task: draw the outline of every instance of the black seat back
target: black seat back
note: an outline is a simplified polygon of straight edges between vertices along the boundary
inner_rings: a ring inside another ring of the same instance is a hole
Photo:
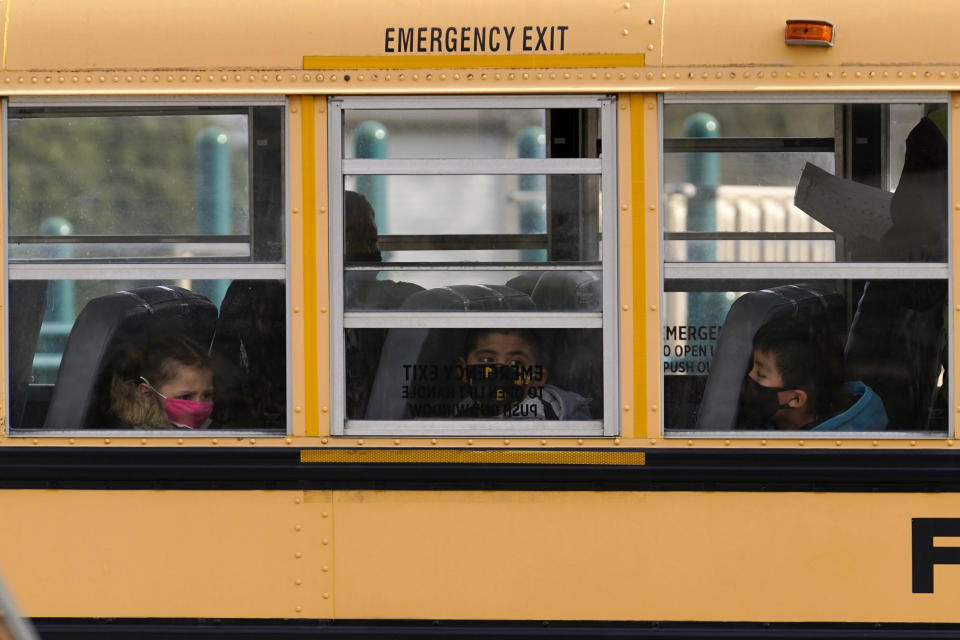
[[[888,414],[888,430],[946,429],[945,398],[946,385],[938,388],[938,381],[946,353],[947,342],[945,316],[947,290],[946,281],[906,282],[877,280],[866,284],[850,329],[845,349],[846,375],[847,379],[863,381],[879,395]]]
[[[753,339],[758,329],[774,318],[788,316],[819,324],[830,324],[837,335],[842,335],[843,315],[843,297],[836,291],[808,284],[794,284],[750,292],[737,299],[730,308],[720,332],[696,423],[696,429],[716,431],[736,429],[741,385],[752,361]]]
[[[47,304],[47,282],[42,280],[15,280],[9,282],[9,329],[10,333],[9,390],[10,417],[12,426],[20,426],[25,412],[34,358],[37,348],[41,327]]]
[[[602,330],[556,329],[540,331],[541,350],[545,355],[543,363],[548,369],[548,382],[566,390],[571,390],[590,399],[590,411],[593,418],[602,418],[604,409],[603,376],[603,351]],[[539,271],[525,273],[507,281],[506,285],[530,295],[538,311],[601,312],[602,308],[603,281],[599,274],[591,271]]]
[[[123,345],[141,345],[162,335],[185,335],[204,347],[210,344],[216,319],[216,307],[207,298],[185,289],[171,286],[154,286],[108,294],[91,300],[77,317],[65,347],[49,408],[44,423],[44,429],[67,429],[103,427],[109,424],[100,410],[112,371],[112,359],[121,355],[116,351]]]
[[[286,423],[286,377],[285,286],[283,282],[268,280],[237,280],[231,284],[224,296],[211,349],[214,366],[214,384],[216,396],[213,418],[223,428],[283,428]]]
[[[462,349],[466,330],[456,329],[390,329],[387,334],[366,411],[366,419],[399,420],[411,417],[410,406],[411,395],[416,395],[413,382],[408,376],[409,367],[415,365],[436,365],[440,367],[452,365]],[[402,310],[435,311],[531,311],[536,308],[529,295],[503,285],[454,285],[422,291],[409,296],[402,306]],[[440,380],[431,380],[431,394],[439,397],[438,402],[418,403],[446,408],[450,399],[444,397],[445,385],[454,385],[457,381],[446,376]],[[496,315],[491,315],[491,323],[496,325]]]

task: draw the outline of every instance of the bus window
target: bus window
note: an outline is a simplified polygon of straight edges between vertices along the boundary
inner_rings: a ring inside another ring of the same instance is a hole
[[[8,109],[9,221],[9,417],[12,431],[95,429],[199,430],[203,429],[284,430],[286,425],[286,332],[282,107],[278,104],[179,105],[88,107],[37,105],[13,101]]]
[[[785,101],[763,104],[666,104],[664,111],[664,312],[661,331],[666,433],[809,431],[813,436],[833,433],[946,433],[948,397],[947,130],[946,105],[935,98],[923,103],[909,98],[885,104],[804,104]]]
[[[331,166],[332,237],[340,244],[331,254],[332,273],[343,280],[337,299],[334,358],[335,402],[334,434],[613,435],[619,428],[602,408],[616,398],[616,363],[600,356],[615,351],[614,275],[615,217],[614,197],[602,198],[603,192],[613,193],[615,148],[613,101],[607,98],[511,98],[452,100],[437,98],[379,100],[344,98],[330,102]]]

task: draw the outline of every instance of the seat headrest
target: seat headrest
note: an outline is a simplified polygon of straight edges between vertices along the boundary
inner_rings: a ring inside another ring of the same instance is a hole
[[[464,331],[447,329],[390,329],[386,337],[366,412],[366,419],[397,420],[409,417],[407,402],[403,397],[403,387],[409,384],[405,376],[405,367],[419,363],[452,364],[462,347]],[[410,295],[401,307],[405,310],[460,311],[531,311],[537,309],[529,295],[504,285],[481,285],[463,284],[425,290]],[[495,315],[490,317],[492,325],[497,323]]]
[[[471,284],[463,284],[425,290],[410,295],[402,305],[403,309],[431,310],[436,311],[495,311],[518,310],[534,310],[536,307],[529,295],[505,285]]]
[[[111,353],[119,344],[140,344],[163,335],[186,335],[205,348],[210,344],[217,315],[216,306],[205,297],[188,290],[172,286],[153,286],[108,294],[91,300],[77,317],[66,344],[51,401],[44,424],[44,429],[68,429],[103,426],[98,404],[101,385],[108,370]]]
[[[835,291],[809,284],[802,283],[781,286],[746,293],[735,301],[728,312],[720,332],[696,423],[696,429],[720,431],[734,429],[737,418],[740,388],[752,357],[754,337],[758,329],[773,318],[788,316],[822,324],[829,324],[838,330],[841,325],[844,305],[843,297]],[[683,429],[687,425],[676,425]]]
[[[602,310],[602,279],[599,274],[587,271],[540,271],[525,273],[506,282],[508,286],[528,294],[534,302],[539,311],[591,311],[598,312]]]

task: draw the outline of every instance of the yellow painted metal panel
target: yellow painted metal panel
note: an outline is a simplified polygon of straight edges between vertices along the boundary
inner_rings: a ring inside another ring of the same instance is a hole
[[[327,618],[331,616],[330,585],[331,545],[330,493],[311,492],[308,500],[300,491],[24,491],[0,491],[0,535],[5,543],[0,548],[0,567],[26,616],[131,617]]]
[[[960,515],[960,494],[881,494],[494,492],[336,492],[336,616],[342,618],[553,619],[647,620],[959,622],[960,614],[955,605],[960,593],[960,566],[939,566],[935,571],[934,594],[911,593],[911,517],[955,517]]]
[[[633,94],[631,98],[629,147],[631,172],[628,184],[637,209],[632,219],[631,244],[635,248],[629,268],[632,274],[633,296],[640,308],[635,310],[633,317],[633,340],[631,344],[635,366],[633,376],[636,405],[636,424],[633,435],[639,437],[648,436],[650,418],[648,408],[650,404],[648,379],[649,371],[644,364],[649,357],[645,347],[646,326],[655,319],[647,305],[646,266],[645,257],[650,249],[651,240],[648,236],[645,221],[652,212],[648,211],[648,191],[655,188],[657,180],[647,184],[646,164],[653,160],[646,154],[645,139],[651,136],[655,139],[658,134],[656,126],[648,131],[644,110],[646,106],[643,94]]]
[[[636,140],[634,154],[643,154],[643,190],[645,210],[642,222],[642,255],[636,257],[634,268],[640,271],[633,276],[639,281],[642,277],[642,296],[637,295],[644,305],[644,314],[636,316],[644,320],[637,329],[637,337],[643,340],[642,358],[636,361],[644,363],[644,403],[637,408],[645,413],[647,429],[644,435],[655,437],[662,433],[660,403],[662,395],[662,372],[660,368],[660,324],[661,310],[660,271],[660,185],[658,113],[658,97],[653,94],[644,94],[640,118],[644,133],[642,140]]]
[[[803,0],[799,2],[771,2],[760,0],[733,3],[718,3],[713,0],[668,0],[663,21],[664,66],[709,64],[718,66],[733,65],[804,65],[835,66],[880,64],[893,61],[916,64],[944,64],[960,62],[960,54],[955,45],[956,3],[951,0],[924,0],[922,11],[907,3],[885,3],[881,6],[871,0]],[[784,42],[785,22],[789,19],[814,19],[831,21],[835,26],[835,47],[787,46]]]
[[[734,4],[703,0],[532,0],[520,3],[504,0],[475,3],[429,0],[325,0],[286,0],[282,11],[269,9],[256,0],[210,1],[173,0],[163,3],[132,3],[122,0],[92,2],[11,0],[2,4],[5,17],[3,68],[15,70],[108,69],[301,69],[305,56],[455,56],[646,55],[647,66],[810,65],[835,67],[907,61],[913,64],[952,64],[960,62],[954,43],[955,5],[951,0],[925,0],[922,12],[907,3],[886,3],[881,11],[869,0],[806,0],[790,3],[748,0]],[[784,42],[785,21],[797,17],[827,19],[837,25],[835,47],[788,47]],[[487,31],[482,48],[472,29],[488,29],[516,29],[509,42],[497,31],[498,50],[492,50]],[[390,29],[414,29],[414,51],[399,50],[397,37],[390,43]],[[553,26],[554,46],[545,52],[534,29]],[[566,27],[562,50],[556,28]],[[448,37],[447,29],[457,29],[457,38]],[[442,37],[434,39],[433,28],[442,30]],[[421,42],[419,28],[427,29]]]
[[[637,300],[634,294],[634,246],[633,222],[639,213],[637,208],[642,206],[642,201],[635,200],[633,172],[640,168],[634,166],[632,149],[633,139],[633,102],[629,93],[618,96],[618,129],[617,133],[618,169],[619,263],[618,267],[619,283],[620,321],[619,325],[621,410],[620,435],[629,439],[644,428],[638,423],[642,418],[642,413],[637,418],[637,400],[634,373],[636,369],[634,322]]]
[[[25,615],[57,617],[180,617],[677,620],[879,622],[959,622],[960,566],[937,565],[932,594],[912,594],[911,518],[960,517],[959,494],[859,494],[666,492],[186,491],[72,491],[13,490],[1,492],[0,563]],[[936,545],[952,544],[956,540],[937,538]]]
[[[401,450],[332,448],[328,449],[306,449],[301,451],[300,463],[400,463],[495,464],[606,465],[645,465],[645,453],[637,451],[579,451],[479,449],[413,449]]]
[[[311,97],[301,97],[296,108],[301,120],[300,141],[300,172],[298,176],[301,182],[303,208],[301,216],[302,237],[291,239],[301,246],[302,270],[296,274],[302,278],[303,306],[294,312],[302,316],[302,323],[306,329],[302,342],[293,344],[293,352],[303,351],[304,368],[302,372],[305,394],[302,402],[294,405],[294,414],[304,414],[305,436],[315,436],[319,434],[317,396],[318,390],[317,315],[317,234],[318,220],[320,216],[316,188],[316,176],[318,168],[316,161],[316,127],[317,117],[315,99]]]
[[[625,426],[623,432],[626,437],[655,437],[660,435],[659,400],[660,396],[659,345],[659,250],[658,122],[657,99],[654,94],[630,94],[622,99],[629,101],[626,109],[621,110],[621,145],[624,149],[621,155],[621,188],[633,204],[621,213],[629,213],[630,225],[623,228],[624,240],[621,244],[621,277],[630,282],[631,313],[628,317],[632,322],[631,327],[621,326],[623,351],[630,349],[629,360],[633,363],[632,371],[625,371],[622,383],[625,388],[629,385],[634,399],[632,411],[628,410],[629,403],[623,403],[624,425],[632,412],[632,430]]]
[[[306,381],[307,361],[307,349],[298,347],[307,339],[307,331],[304,319],[305,295],[304,280],[300,275],[303,271],[305,263],[304,250],[304,221],[310,194],[305,194],[304,187],[312,182],[303,180],[308,168],[305,164],[304,156],[308,149],[312,149],[312,136],[305,142],[305,130],[309,130],[309,126],[304,127],[303,104],[312,102],[310,98],[291,97],[288,111],[288,161],[290,200],[290,230],[287,242],[292,276],[288,280],[290,291],[290,304],[296,311],[290,314],[291,319],[290,342],[291,346],[292,398],[294,410],[289,417],[293,435],[302,436],[307,434],[305,406],[308,406]],[[312,168],[312,156],[306,163]]]
[[[12,1],[5,59],[6,69],[63,69],[300,68],[304,56],[364,56],[389,54],[388,28],[468,28],[468,38],[457,38],[457,53],[495,53],[505,55],[547,54],[633,54],[645,52],[660,31],[646,21],[658,13],[659,1],[584,0],[489,0],[479,3],[402,0],[324,0],[286,0],[280,10],[255,0],[214,1],[172,0],[162,3],[131,3],[124,0],[101,0],[95,3],[49,0],[36,2]],[[488,33],[482,52],[474,39],[473,28],[515,29],[510,38],[497,31],[497,50],[492,50]],[[539,45],[550,47],[549,34],[541,41],[535,28],[553,27],[553,46],[545,51]],[[558,28],[564,25],[562,49]],[[449,54],[445,36],[440,46]]]

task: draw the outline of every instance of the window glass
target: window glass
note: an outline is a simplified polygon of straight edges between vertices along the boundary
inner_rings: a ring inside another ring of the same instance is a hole
[[[614,235],[614,215],[603,216],[602,184],[613,176],[614,133],[603,129],[601,111],[613,104],[607,99],[577,100],[587,106],[514,110],[506,99],[476,101],[484,106],[443,109],[444,99],[427,100],[423,109],[351,108],[349,99],[331,102],[332,132],[342,126],[342,171],[331,176],[331,182],[344,185],[333,229],[343,243],[333,267],[342,269],[342,345],[336,345],[335,361],[342,364],[334,431],[339,433],[522,434],[548,433],[613,434],[617,427],[602,412],[610,393],[601,355],[613,336],[612,319],[605,311],[604,281],[614,266],[602,239]],[[357,132],[373,121],[389,124],[389,150],[378,156],[356,151]]]
[[[244,428],[273,429],[285,426],[286,388],[284,282],[267,280],[231,281],[189,280],[155,281],[20,280],[10,282],[11,363],[10,386],[13,426],[20,429],[217,429]],[[210,298],[223,298],[219,308]]]
[[[492,158],[543,157],[545,146],[546,111],[542,109],[369,109],[344,113],[344,153],[346,158],[438,158],[457,157]],[[428,137],[432,143],[425,147],[422,141]]]
[[[8,227],[12,258],[28,260],[174,258],[241,258],[278,261],[282,258],[282,217],[267,212],[283,193],[276,191],[280,167],[280,109],[269,107],[234,109],[205,108],[123,109],[112,110],[53,107],[14,107],[9,110],[9,214]],[[251,174],[262,181],[251,185]]]
[[[532,328],[484,327],[469,329],[347,329],[345,336],[348,357],[347,378],[347,419],[406,420],[509,419],[586,421],[603,419],[602,364],[598,354],[602,340],[601,330]],[[382,357],[365,359],[371,345],[379,345]]]
[[[485,293],[492,303],[504,295],[519,293],[529,299],[527,308],[517,307],[516,311],[565,311],[602,312],[603,293],[601,271],[597,270],[526,271],[512,270],[483,271],[479,269],[454,271],[437,268],[429,270],[382,271],[376,270],[349,271],[345,272],[345,308],[349,311],[414,309],[424,311],[445,311],[462,309],[465,303],[477,305],[476,310],[483,311],[480,300]],[[497,311],[500,307],[491,307],[489,311]]]
[[[694,104],[670,104],[664,114],[665,135],[669,138],[688,137],[691,129],[696,127],[696,121],[689,117],[699,113],[711,114],[721,125],[715,132],[716,137],[812,138],[834,137],[834,104],[743,104],[699,103]]]
[[[703,105],[691,113],[692,104],[665,107],[665,121],[675,128],[681,119],[683,135],[664,140],[664,191],[669,209],[664,219],[666,250],[684,261],[946,262],[947,219],[945,105],[904,104],[888,105],[721,105]],[[811,241],[812,258],[795,243]]]
[[[841,280],[837,281],[737,281],[721,283],[733,290],[717,289],[706,281],[696,290],[666,292],[661,344],[667,430],[810,430],[823,433],[834,431],[945,431],[947,427],[946,330],[944,324],[945,280]]]
[[[13,432],[121,429],[175,430],[183,434],[207,429],[286,430],[286,295],[283,230],[283,139],[281,106],[115,108],[13,107],[9,110],[9,216],[8,225],[9,417]]]
[[[816,105],[831,121],[833,156],[818,152],[823,162],[798,169],[793,150],[771,151],[782,142],[765,138],[788,113],[792,124],[807,122],[810,133],[793,127],[789,135],[807,139],[824,133],[820,120],[807,118],[806,105],[725,105],[709,114],[710,105],[665,105],[665,123],[693,117],[724,127],[729,118],[741,139],[731,146],[712,146],[711,140],[684,142],[685,156],[665,174],[667,209],[664,213],[664,298],[661,334],[665,433],[736,431],[844,433],[948,432],[949,360],[947,233],[947,136],[945,104]],[[730,150],[737,145],[758,150],[754,162],[741,162]],[[737,166],[730,173],[721,168],[729,160]]]
[[[500,245],[508,245],[510,235],[539,234],[545,249],[546,241],[577,236],[578,244],[599,244],[600,199],[600,176],[589,175],[517,175],[363,176],[384,178],[378,186],[389,195],[389,203],[384,203],[376,214],[377,231],[391,250],[402,250],[413,243],[413,238],[395,239],[391,235],[417,235],[416,246],[428,246],[422,257],[429,260],[433,250],[442,250],[455,240],[449,236],[488,234],[503,236]],[[576,215],[560,215],[560,210],[571,210],[570,203],[556,200],[564,191],[579,197]],[[364,184],[354,176],[346,176],[347,191],[356,191]],[[458,250],[482,244],[476,237],[473,242],[462,243],[454,247]],[[583,259],[596,259],[598,251],[595,246]],[[552,193],[551,211],[547,210],[547,193]],[[536,239],[526,237],[523,242],[528,245]],[[357,214],[347,209],[348,216]],[[551,224],[549,238],[547,223]]]

